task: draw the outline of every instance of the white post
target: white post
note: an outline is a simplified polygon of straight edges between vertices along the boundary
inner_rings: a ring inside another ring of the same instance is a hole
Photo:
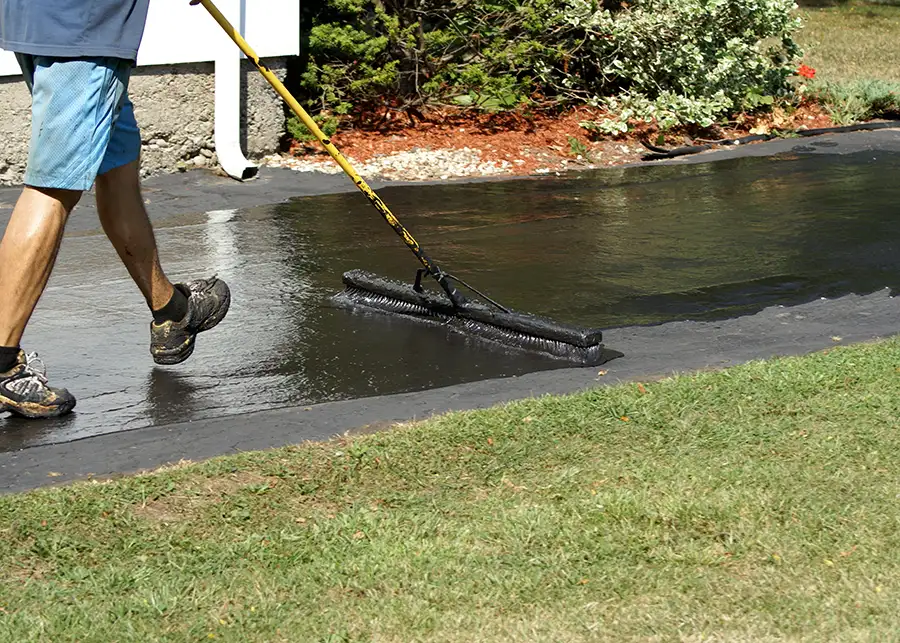
[[[223,45],[218,49],[215,62],[215,97],[214,134],[216,151],[220,165],[225,172],[237,180],[243,181],[254,177],[258,170],[258,166],[249,162],[240,146],[241,105],[240,85],[241,81],[241,62],[244,57],[239,48],[228,38],[222,38]],[[246,19],[246,0],[225,0],[216,4],[243,35],[245,31]]]

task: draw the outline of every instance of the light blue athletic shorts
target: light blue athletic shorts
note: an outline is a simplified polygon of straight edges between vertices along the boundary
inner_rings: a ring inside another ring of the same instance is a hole
[[[24,182],[27,186],[85,191],[91,188],[97,176],[138,159],[141,151],[141,138],[127,90],[132,62],[116,58],[90,58],[68,59],[16,54],[32,98],[32,132]]]

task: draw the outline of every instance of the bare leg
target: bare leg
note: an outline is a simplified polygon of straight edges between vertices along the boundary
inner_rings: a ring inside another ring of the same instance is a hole
[[[194,349],[196,335],[217,325],[224,317],[230,305],[230,291],[224,282],[216,278],[195,280],[179,288],[185,295],[179,298],[173,285],[166,276],[160,264],[154,233],[140,195],[139,160],[104,173],[96,179],[97,203],[101,222],[105,231],[154,314],[154,320],[150,328],[151,342],[150,351],[156,364],[178,364],[189,358]]]
[[[96,198],[99,217],[104,230],[151,309],[158,310],[167,304],[173,295],[173,285],[166,276],[160,264],[154,232],[145,209],[140,191],[139,160],[109,171],[96,179]]]
[[[80,198],[81,191],[60,190],[26,187],[16,205],[0,246],[0,346],[14,347],[18,346],[27,324],[45,288],[55,264],[68,216]]]

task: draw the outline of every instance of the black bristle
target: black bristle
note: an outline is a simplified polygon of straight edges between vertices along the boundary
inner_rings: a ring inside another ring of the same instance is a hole
[[[428,317],[446,317],[422,305],[409,302],[372,292],[353,286],[348,286],[343,292],[338,294],[335,299],[346,298],[348,303],[370,307],[387,312]]]
[[[520,350],[540,353],[556,358],[586,366],[598,365],[610,359],[600,342],[601,332],[564,326],[543,319],[516,313],[492,316],[477,308],[474,319],[470,308],[456,309],[432,293],[418,293],[406,284],[398,284],[366,275],[364,279],[358,279],[359,273],[349,277],[345,275],[346,289],[334,296],[333,301],[342,307],[363,308],[384,313],[397,314],[424,322],[436,323],[460,333]],[[378,291],[361,286],[360,282],[367,285],[372,278]],[[545,337],[530,331],[545,329],[550,337]],[[505,321],[507,325],[492,323],[488,319]],[[578,344],[559,338],[572,336]],[[390,291],[396,291],[398,296],[390,296]]]

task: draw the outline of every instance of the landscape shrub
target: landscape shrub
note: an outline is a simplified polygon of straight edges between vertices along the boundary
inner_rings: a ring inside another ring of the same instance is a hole
[[[875,118],[900,118],[900,84],[877,80],[859,80],[852,82],[816,82],[811,85],[808,94],[824,105],[837,125],[846,125]]]
[[[608,109],[619,117],[588,125],[603,131],[623,131],[631,119],[656,120],[663,128],[679,124],[708,125],[729,112],[763,107],[791,92],[790,80],[801,52],[792,37],[799,24],[791,0],[575,0],[320,0],[313,9],[307,47],[307,66],[299,81],[306,103],[314,113],[363,116],[395,109],[415,115],[423,106],[453,106],[489,111],[589,105]]]

